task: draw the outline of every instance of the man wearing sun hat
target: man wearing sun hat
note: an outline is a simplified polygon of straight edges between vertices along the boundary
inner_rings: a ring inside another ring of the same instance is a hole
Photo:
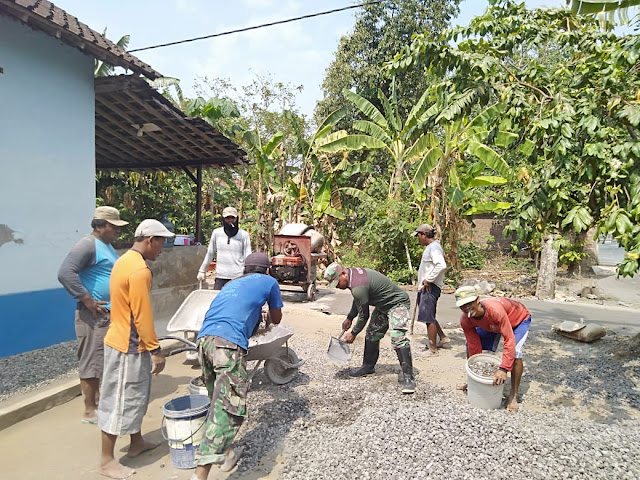
[[[118,257],[112,243],[118,238],[121,227],[129,223],[120,219],[119,210],[109,206],[96,207],[91,224],[92,232],[79,240],[71,250],[59,268],[58,279],[63,286],[77,301],[77,307],[75,313],[75,328],[78,345],[79,373],[81,388],[84,398],[84,411],[81,419],[82,423],[93,424],[97,422],[96,408],[99,397],[99,384],[103,369],[104,338],[110,322],[110,303],[109,282],[113,266]]]
[[[455,293],[456,305],[463,312],[460,318],[460,323],[465,335],[467,346],[467,358],[484,350],[496,351],[501,338],[504,339],[502,362],[494,377],[494,384],[503,384],[506,378],[507,372],[511,372],[511,390],[507,403],[507,410],[518,411],[517,395],[523,371],[523,348],[528,336],[531,319],[531,315],[527,308],[521,303],[504,297],[493,297],[479,300],[480,290],[477,286],[464,286],[457,289]]]
[[[216,270],[214,290],[220,290],[227,283],[243,274],[245,258],[252,252],[250,238],[248,232],[239,228],[238,213],[236,208],[229,206],[222,211],[222,226],[213,231],[205,257],[197,275],[197,281],[204,281],[206,277],[206,271],[215,255],[216,261]]]
[[[402,393],[411,394],[415,392],[415,382],[413,374],[410,344],[406,334],[408,325],[410,304],[408,294],[385,276],[374,270],[360,267],[345,268],[334,261],[325,271],[324,278],[329,281],[330,288],[349,289],[354,297],[351,309],[342,325],[344,331],[351,328],[353,320],[358,317],[356,324],[344,337],[345,343],[352,343],[368,322],[370,314],[370,306],[376,307],[371,314],[371,320],[366,331],[363,364],[361,368],[350,373],[353,378],[375,374],[375,366],[379,357],[379,343],[388,329],[391,329],[391,342],[400,363],[404,379]]]
[[[164,369],[165,360],[155,332],[150,295],[152,276],[146,262],[156,260],[161,253],[165,240],[175,235],[156,219],[145,219],[136,228],[133,246],[116,261],[111,274],[110,289],[112,306],[111,322],[104,341],[104,373],[101,385],[102,395],[98,410],[98,424],[102,432],[102,446],[99,473],[110,478],[127,478],[136,471],[119,463],[114,456],[115,443],[119,435],[130,435],[127,457],[136,457],[160,444],[144,439],[141,433],[141,424],[149,403],[152,374],[158,374]]]

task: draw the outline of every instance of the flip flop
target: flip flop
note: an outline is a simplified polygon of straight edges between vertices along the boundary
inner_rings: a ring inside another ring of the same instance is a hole
[[[93,425],[97,424],[98,420],[97,416],[96,418],[88,420],[86,419],[81,419],[81,423],[85,424],[89,424]]]

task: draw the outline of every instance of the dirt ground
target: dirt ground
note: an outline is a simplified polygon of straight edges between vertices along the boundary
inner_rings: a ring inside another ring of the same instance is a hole
[[[0,437],[0,449],[3,459],[1,478],[27,480],[32,479],[67,480],[103,478],[96,473],[100,446],[100,433],[98,427],[81,424],[78,418],[82,408],[82,398],[78,397],[72,401],[17,424],[3,431]],[[560,342],[550,336],[543,335],[533,341],[525,359],[525,373],[521,390],[523,401],[522,408],[541,411],[550,410],[559,406],[584,405],[583,415],[595,421],[607,421],[613,418],[640,418],[639,411],[624,405],[598,400],[582,399],[559,384],[554,385],[554,379],[530,372],[544,367],[545,362],[554,362],[577,355],[593,355],[593,348],[573,342],[567,350],[565,342]],[[137,469],[136,480],[150,479],[189,480],[192,471],[175,469],[171,464],[168,446],[161,434],[162,407],[168,400],[187,394],[188,381],[199,374],[199,368],[185,364],[183,353],[169,358],[164,372],[153,381],[152,398],[143,426],[143,434],[162,444],[158,448],[132,460],[124,458],[123,463]],[[455,392],[456,386],[466,381],[464,340],[461,330],[457,326],[449,324],[444,328],[452,340],[450,348],[440,350],[438,357],[427,357],[425,351],[426,339],[423,325],[418,325],[412,339],[412,348],[419,389],[421,383],[427,382]],[[283,322],[296,328],[290,343],[295,349],[296,340],[316,344],[320,355],[324,355],[330,336],[339,333],[343,316],[311,311],[294,306],[285,306]],[[255,469],[245,473],[242,478],[277,478],[282,459],[281,452],[274,451],[263,460],[270,465],[258,465]],[[382,342],[382,356],[376,374],[388,376],[390,382],[394,382],[399,369],[387,335]],[[352,366],[360,366],[364,339],[360,335],[353,347]],[[209,479],[240,478],[236,472],[225,474],[214,468]],[[124,457],[127,439],[121,438],[116,447],[117,457]],[[327,360],[327,368],[344,368],[331,363]],[[465,401],[463,393],[459,393],[461,401]]]

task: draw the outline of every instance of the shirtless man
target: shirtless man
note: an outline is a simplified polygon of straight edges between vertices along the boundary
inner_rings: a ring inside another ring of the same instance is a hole
[[[502,362],[494,377],[494,385],[504,384],[508,372],[511,372],[511,390],[507,403],[507,409],[511,411],[517,411],[519,407],[517,400],[518,391],[523,371],[523,347],[527,339],[532,315],[522,303],[502,297],[487,298],[483,300],[479,299],[480,290],[474,286],[464,286],[457,289],[455,293],[456,304],[462,312],[460,323],[465,335],[467,346],[467,358],[484,350],[496,351],[502,337],[504,341]],[[459,389],[466,390],[466,385]]]

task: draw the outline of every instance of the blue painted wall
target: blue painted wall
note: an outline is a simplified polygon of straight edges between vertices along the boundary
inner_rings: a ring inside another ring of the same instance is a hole
[[[90,223],[95,205],[95,131],[93,58],[51,36],[34,30],[0,13],[0,99],[0,324],[3,333],[0,337],[0,357],[47,346],[74,338],[74,302],[57,281],[57,268],[76,241],[91,230]]]

